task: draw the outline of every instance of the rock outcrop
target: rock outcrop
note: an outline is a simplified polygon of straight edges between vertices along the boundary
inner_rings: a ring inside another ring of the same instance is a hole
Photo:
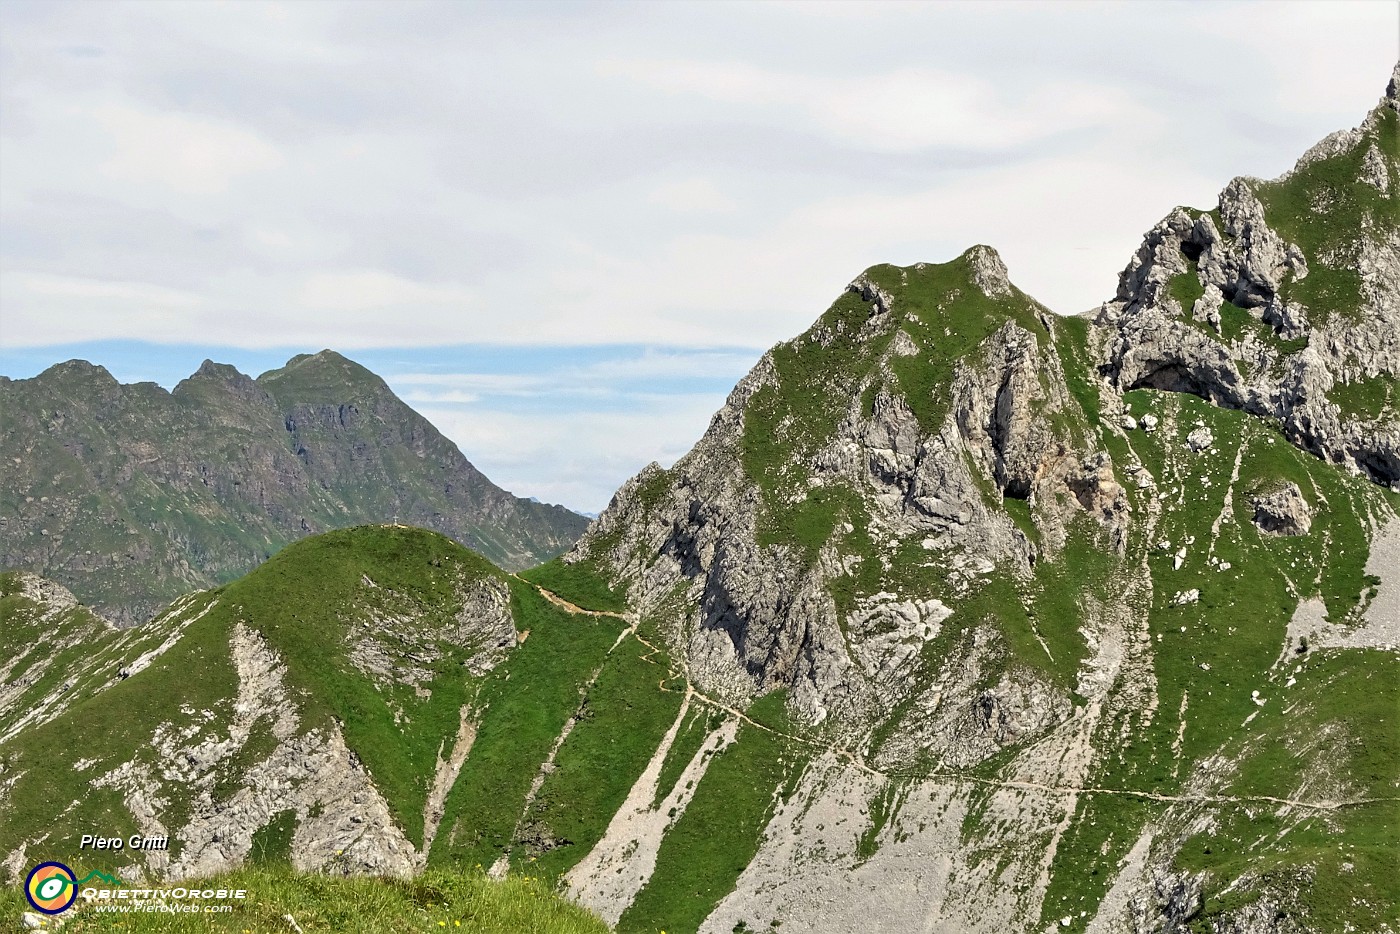
[[[1312,510],[1296,483],[1289,482],[1271,492],[1258,494],[1249,501],[1253,511],[1252,521],[1263,532],[1276,535],[1293,536],[1308,534],[1312,523]]]
[[[1216,403],[1276,420],[1288,439],[1311,452],[1385,484],[1400,484],[1400,409],[1386,386],[1400,379],[1400,149],[1397,90],[1400,78],[1392,78],[1385,97],[1358,128],[1332,135],[1305,154],[1292,171],[1271,182],[1236,177],[1221,193],[1217,208],[1209,213],[1177,208],[1151,230],[1120,278],[1117,295],[1092,317],[1101,329],[1102,368],[1120,391],[1143,387],[1193,393]]]
[[[934,596],[964,594],[994,575],[1029,576],[1036,561],[1061,550],[1075,520],[1086,516],[1112,547],[1121,545],[1128,521],[1126,498],[1106,454],[1081,430],[1078,449],[1063,429],[1084,419],[1068,390],[1054,345],[1057,321],[1010,284],[1000,258],[987,247],[976,247],[946,266],[876,267],[855,280],[840,301],[805,335],[772,351],[740,382],[695,448],[667,472],[653,466],[623,487],[568,560],[595,559],[614,569],[646,614],[674,604],[696,608],[667,633],[669,644],[701,687],[738,702],[783,686],[808,720],[859,736],[880,713],[908,698],[921,646],[934,639],[944,614]],[[1055,717],[1009,714],[1043,687],[1015,680],[978,686],[987,670],[968,672],[955,725],[909,722],[928,748],[948,746],[952,737],[987,736],[953,756],[959,763],[992,755],[1009,735],[1042,731]],[[922,567],[940,567],[941,583],[912,602],[880,591]],[[910,392],[912,367],[946,367],[949,384]],[[1001,509],[1003,500],[1021,501],[1037,518],[1034,540]],[[807,512],[818,534],[775,526],[788,510]],[[780,462],[753,469],[766,444],[784,448]],[[832,594],[853,585],[853,600]]]

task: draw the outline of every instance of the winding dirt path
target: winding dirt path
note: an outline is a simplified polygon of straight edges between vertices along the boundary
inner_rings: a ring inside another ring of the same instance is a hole
[[[1068,795],[1117,795],[1174,804],[1267,804],[1330,812],[1365,805],[1400,801],[1400,797],[1389,797],[1307,801],[1271,796],[1191,795],[1169,795],[1146,791],[1088,786],[1068,786],[981,778],[960,773],[936,770],[925,774],[927,778],[953,783],[965,783],[991,787]],[[900,773],[880,771],[871,766],[852,750],[774,729],[749,717],[742,711],[704,693],[694,686],[687,673],[668,665],[672,677],[684,678],[691,699],[722,711],[752,727],[820,751],[827,752],[869,775],[886,779],[901,777]],[[531,584],[548,601],[572,613],[621,619],[631,624],[619,637],[619,643],[629,635],[651,651],[651,657],[663,651],[636,632],[640,620],[636,615],[583,609],[536,584]]]

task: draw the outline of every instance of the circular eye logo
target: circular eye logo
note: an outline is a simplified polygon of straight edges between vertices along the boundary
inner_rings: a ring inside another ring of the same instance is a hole
[[[47,914],[58,914],[70,908],[77,896],[77,887],[74,873],[68,866],[57,862],[45,862],[35,867],[28,875],[25,887],[25,894],[30,904],[38,911]]]

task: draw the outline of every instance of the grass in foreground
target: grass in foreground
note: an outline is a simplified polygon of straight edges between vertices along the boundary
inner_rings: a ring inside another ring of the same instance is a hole
[[[358,932],[362,934],[400,934],[412,931],[451,931],[478,934],[607,934],[607,925],[587,911],[556,896],[537,877],[515,876],[496,882],[479,873],[429,872],[415,879],[342,878],[247,867],[200,883],[201,887],[246,889],[249,897],[227,914],[135,914],[99,913],[89,906],[65,913],[64,932],[133,931],[178,934],[213,931],[240,934],[289,934],[295,930],[284,916],[290,915],[302,932]],[[19,886],[0,888],[0,917],[16,922],[28,907]]]

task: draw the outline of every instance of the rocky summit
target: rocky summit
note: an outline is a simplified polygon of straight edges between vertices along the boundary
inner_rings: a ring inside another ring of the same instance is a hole
[[[40,859],[67,857],[132,878],[188,879],[253,862],[338,874],[412,875],[423,869],[540,877],[620,931],[1253,934],[1400,932],[1400,488],[1397,341],[1400,329],[1400,161],[1396,82],[1358,129],[1329,137],[1278,181],[1233,180],[1213,210],[1173,209],[1129,261],[1113,299],[1086,316],[1057,317],[1016,287],[995,250],[977,245],[947,263],[873,267],[856,278],[809,330],[763,355],[684,458],[637,474],[564,558],[512,575],[435,532],[376,524],[304,538],[226,586],[185,596],[145,626],[117,631],[41,575],[16,571],[0,580],[7,643],[0,701],[0,856],[13,876]],[[168,851],[80,853],[81,833],[168,835]],[[255,384],[280,400],[277,377]]]
[[[399,522],[437,529],[511,569],[529,567],[562,552],[576,540],[588,520],[566,509],[513,496],[490,482],[434,427],[396,397],[382,379],[335,352],[299,356],[256,379],[210,360],[169,392],[152,383],[121,385],[103,368],[80,360],[59,364],[29,380],[0,379],[0,437],[7,455],[0,466],[0,568],[22,568],[52,577],[109,618],[127,625],[142,620],[190,590],[228,582],[303,535],[368,522]]]

